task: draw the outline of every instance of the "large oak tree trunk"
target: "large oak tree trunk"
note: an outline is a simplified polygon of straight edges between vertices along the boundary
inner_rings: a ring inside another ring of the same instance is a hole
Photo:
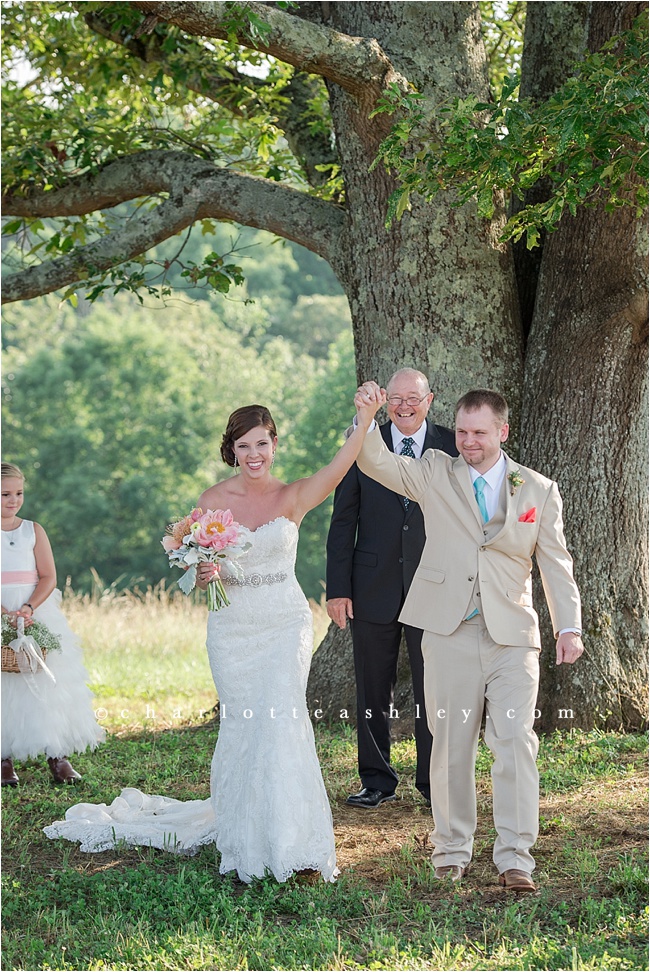
[[[583,599],[586,654],[576,666],[555,666],[552,633],[544,611],[540,726],[545,729],[557,727],[640,727],[647,717],[647,600],[648,546],[647,417],[648,333],[645,223],[636,220],[632,210],[580,210],[575,218],[565,218],[545,245],[532,328],[527,349],[521,441],[521,460],[558,481],[564,499],[566,533]],[[589,44],[594,50],[613,34],[628,27],[638,10],[639,4],[592,3]],[[537,583],[536,602],[543,604],[541,585]]]
[[[527,5],[521,70],[520,99],[530,99],[536,106],[545,101],[557,91],[575,69],[575,65],[583,56],[587,38],[588,17],[590,4],[586,2],[547,2],[541,1]],[[547,232],[541,229],[538,247],[528,250],[525,236],[513,246],[513,253],[523,333],[526,338],[530,330],[534,311],[536,293]],[[511,210],[514,214],[526,206],[537,204],[549,199],[551,187],[548,178],[542,178],[526,191],[523,200],[511,198]]]
[[[387,129],[382,116],[368,120],[369,106],[359,103],[338,87],[330,86],[330,102],[345,182],[348,214],[347,245],[336,270],[350,301],[359,379],[374,378],[383,384],[398,367],[415,366],[427,374],[437,398],[432,417],[441,424],[451,425],[455,400],[470,387],[489,386],[501,389],[512,403],[517,422],[522,372],[522,348],[511,253],[495,244],[498,228],[478,219],[474,206],[453,209],[448,198],[438,197],[432,205],[415,199],[411,212],[385,232],[387,201],[396,184],[382,167],[368,171]],[[433,103],[472,93],[483,99],[487,96],[487,71],[476,3],[330,3],[328,25],[349,34],[377,38],[396,70],[410,78]],[[331,627],[313,662],[308,691],[310,705],[320,700],[335,719],[343,708],[354,716],[354,676],[350,637]],[[405,728],[410,695],[408,663],[402,659],[396,697],[400,713],[399,729]]]
[[[456,397],[473,384],[490,384],[504,390],[518,410],[522,369],[522,349],[511,254],[494,244],[497,228],[478,218],[473,205],[454,209],[446,197],[427,205],[415,199],[412,210],[385,232],[387,201],[396,184],[381,166],[369,171],[389,122],[384,115],[368,119],[369,107],[335,86],[330,86],[330,102],[346,187],[348,218],[347,249],[337,271],[350,301],[359,377],[372,377],[384,383],[397,367],[412,364],[429,375],[439,403],[438,418],[448,424]],[[487,73],[476,4],[382,3],[330,3],[330,26],[350,34],[377,38],[394,66],[435,103],[471,93],[487,97]]]

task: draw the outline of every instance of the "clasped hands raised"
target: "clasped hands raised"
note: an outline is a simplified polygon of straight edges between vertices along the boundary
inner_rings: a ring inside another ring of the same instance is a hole
[[[377,383],[371,380],[365,382],[359,386],[355,395],[354,402],[357,412],[357,422],[368,429],[376,413],[380,407],[386,403],[387,398],[385,390],[381,389]]]

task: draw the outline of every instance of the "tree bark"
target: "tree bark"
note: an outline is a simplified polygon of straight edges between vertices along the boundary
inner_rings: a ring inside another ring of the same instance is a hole
[[[411,364],[429,375],[438,404],[436,420],[449,425],[456,399],[471,386],[490,385],[503,391],[512,403],[517,425],[522,367],[522,349],[511,253],[495,243],[498,227],[479,219],[472,204],[454,209],[448,196],[427,204],[416,198],[411,211],[385,231],[387,200],[397,184],[381,166],[369,172],[385,130],[378,119],[367,119],[371,104],[329,84],[333,121],[346,184],[347,229],[344,268],[338,274],[350,302],[359,379],[371,377],[384,384],[398,367]],[[385,3],[362,4],[344,3],[327,5],[335,30],[376,38],[398,74],[408,77],[430,101],[440,102],[472,93],[487,98],[487,74],[477,4]]]
[[[254,38],[245,29],[235,28],[236,40],[243,46],[263,51],[306,72],[320,75],[352,93],[360,94],[371,88],[376,98],[385,84],[387,76],[395,78],[390,61],[380,47],[372,30],[362,37],[334,31],[320,24],[304,20],[284,11],[263,3],[247,0],[242,12],[254,15],[267,25],[268,34]],[[147,14],[140,32],[152,31],[159,20],[170,23],[191,34],[227,40],[233,32],[232,21],[236,13],[231,3],[208,0],[131,0],[131,6]]]
[[[520,99],[531,99],[534,104],[540,104],[552,96],[571,74],[575,65],[583,56],[587,41],[587,23],[590,6],[589,2],[536,2],[527,5],[521,72]],[[546,234],[542,229],[538,246],[531,250],[527,248],[525,237],[513,245],[513,253],[523,333],[526,337],[530,333]],[[513,214],[528,206],[548,200],[550,193],[549,181],[544,177],[525,193],[523,200],[512,199],[511,208]]]
[[[447,427],[453,423],[453,405],[469,387],[488,386],[500,389],[512,403],[515,425],[518,420],[522,367],[522,347],[510,251],[496,247],[497,229],[479,219],[473,206],[452,209],[449,198],[438,197],[431,205],[416,199],[410,212],[387,233],[384,224],[388,198],[396,183],[382,167],[368,172],[384,132],[368,116],[370,105],[329,84],[332,116],[346,184],[347,218],[343,266],[337,272],[350,302],[359,380],[372,377],[384,385],[398,367],[413,366],[427,374],[437,399],[432,417]],[[404,74],[433,102],[474,93],[481,98],[487,97],[487,72],[476,4],[412,3],[327,4],[333,28],[351,34],[375,37],[399,74]],[[350,634],[332,627],[313,659],[308,698],[348,701],[351,720],[355,713],[354,677]],[[394,728],[403,730],[412,716],[410,677],[407,655],[402,651],[395,699],[401,718]]]
[[[575,218],[565,217],[546,243],[526,361],[521,448],[522,461],[558,481],[564,500],[567,541],[574,558],[576,578],[583,598],[585,655],[575,666],[555,667],[553,634],[545,610],[543,616],[542,681],[538,705],[541,729],[577,727],[638,728],[647,720],[647,610],[648,542],[647,422],[648,328],[645,225],[629,210],[579,210]],[[639,4],[592,3],[589,46],[595,50],[610,36],[628,27],[639,9]],[[535,603],[545,602],[538,582]]]

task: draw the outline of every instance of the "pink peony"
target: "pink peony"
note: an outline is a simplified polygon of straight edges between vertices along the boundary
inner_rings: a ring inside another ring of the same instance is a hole
[[[209,510],[198,519],[195,527],[192,531],[192,538],[195,543],[202,547],[218,551],[238,542],[239,534],[237,525],[233,526],[233,517],[230,510],[221,510],[213,511]]]

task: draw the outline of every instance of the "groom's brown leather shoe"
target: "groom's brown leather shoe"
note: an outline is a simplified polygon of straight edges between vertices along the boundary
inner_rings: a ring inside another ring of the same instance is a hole
[[[450,880],[453,882],[460,882],[465,875],[467,870],[459,865],[449,865],[447,866],[440,866],[435,868],[434,874],[435,880]]]
[[[81,775],[73,768],[66,757],[60,757],[56,758],[50,757],[48,763],[55,783],[73,784],[82,779]]]
[[[509,869],[500,874],[499,879],[499,883],[504,889],[519,892],[535,892],[536,888],[529,873],[519,869]]]
[[[1,770],[1,786],[12,786],[14,787],[18,785],[19,780],[13,765],[12,759],[8,758],[6,759],[2,759]]]

